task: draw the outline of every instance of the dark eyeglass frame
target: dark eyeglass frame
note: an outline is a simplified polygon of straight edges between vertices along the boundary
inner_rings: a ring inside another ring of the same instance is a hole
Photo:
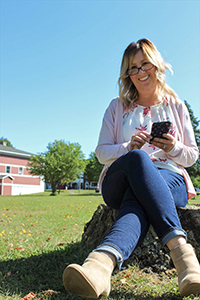
[[[137,72],[133,74],[131,74],[132,69],[127,70],[127,75],[129,76],[133,76],[139,73],[140,70],[144,71],[148,71],[152,69],[154,66],[151,62],[147,62],[145,63],[140,67],[139,68],[135,67],[133,68],[138,70],[137,71]],[[152,66],[147,69],[146,68],[144,69],[142,68],[146,65],[148,64]]]

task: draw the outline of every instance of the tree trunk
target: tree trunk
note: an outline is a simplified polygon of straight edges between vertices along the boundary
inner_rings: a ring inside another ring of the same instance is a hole
[[[152,270],[156,272],[164,271],[173,267],[168,248],[166,247],[161,247],[159,240],[151,225],[150,228],[144,241],[141,246],[135,249],[129,258],[124,264],[125,266],[133,263],[138,262],[141,268],[147,268],[151,267]],[[96,248],[100,243],[103,238],[104,238],[117,215],[118,211],[110,208],[104,204],[100,204],[97,209],[94,213],[91,220],[85,225],[81,243],[85,247],[90,251]],[[198,258],[200,261],[200,209],[196,206],[188,206],[182,209],[178,209],[179,216],[182,226],[187,233],[188,237],[188,242],[192,244],[195,249]]]
[[[55,194],[57,189],[56,186],[57,188],[56,184],[52,183],[51,184],[52,190],[52,194]]]

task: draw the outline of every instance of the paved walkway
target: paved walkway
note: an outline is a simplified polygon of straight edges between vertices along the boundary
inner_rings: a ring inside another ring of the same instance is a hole
[[[68,189],[68,192],[71,194],[75,194],[74,190]]]

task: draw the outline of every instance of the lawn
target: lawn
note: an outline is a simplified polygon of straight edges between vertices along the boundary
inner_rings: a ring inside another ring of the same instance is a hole
[[[36,295],[35,299],[63,300],[66,299],[77,300],[82,298],[68,294],[63,287],[62,280],[62,274],[65,266],[71,263],[82,263],[87,254],[87,250],[82,248],[80,244],[84,224],[90,220],[99,203],[103,202],[101,195],[94,192],[96,191],[80,191],[73,195],[66,191],[62,191],[58,196],[50,196],[50,192],[45,192],[40,194],[17,196],[0,196],[0,299],[9,299],[18,300],[32,292],[32,295]],[[137,266],[130,266],[126,270],[116,273],[112,276],[112,291],[110,295],[107,299],[111,300],[118,299],[122,300],[125,299],[181,299],[178,292],[176,275],[173,272],[157,274],[153,273],[147,273],[143,270],[139,270]],[[200,203],[200,195],[194,199],[189,204]],[[200,299],[192,296],[183,299]]]

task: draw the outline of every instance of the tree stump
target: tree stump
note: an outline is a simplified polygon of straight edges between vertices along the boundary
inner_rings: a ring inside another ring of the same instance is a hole
[[[152,226],[150,226],[149,230],[145,239],[141,246],[137,247],[133,252],[127,261],[124,262],[124,266],[138,262],[141,268],[146,268],[150,267],[155,272],[159,271],[164,271],[173,267],[167,246],[161,247],[159,240]],[[110,208],[104,204],[100,204],[97,209],[94,213],[91,220],[85,225],[83,234],[81,242],[84,248],[85,246],[89,252],[97,247],[106,235],[108,231],[115,219],[119,211]],[[196,206],[188,206],[185,208],[177,210],[182,226],[187,233],[188,237],[188,242],[192,244],[195,249],[198,258],[200,261],[200,209]]]

